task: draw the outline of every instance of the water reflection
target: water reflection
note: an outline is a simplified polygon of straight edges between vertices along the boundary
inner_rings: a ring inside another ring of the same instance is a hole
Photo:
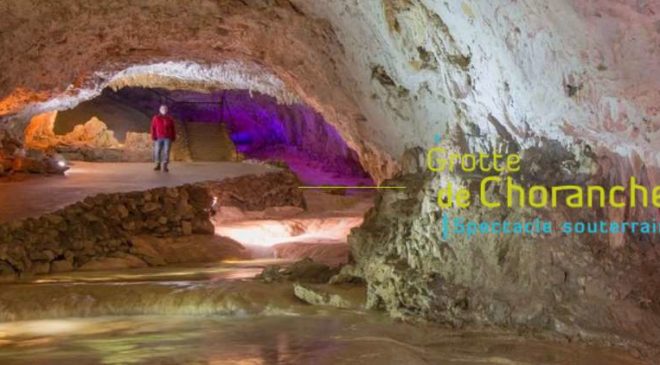
[[[639,364],[634,359],[611,350],[598,349],[521,338],[497,332],[469,332],[453,331],[395,323],[378,315],[338,311],[325,316],[282,316],[243,318],[150,316],[15,322],[0,324],[0,364],[21,364],[223,364],[462,364],[587,364],[612,365]]]
[[[127,270],[80,272],[82,271],[37,276],[24,279],[18,282],[12,282],[8,284],[22,283],[27,284],[83,283],[130,282],[181,281],[211,281],[245,279],[252,278],[261,272],[263,268],[269,265],[290,263],[290,260],[276,259],[253,259],[244,261],[238,260],[213,263],[186,265],[170,265],[166,267],[152,267]]]
[[[500,332],[468,332],[394,322],[381,314],[338,310],[306,305],[293,296],[290,282],[268,283],[244,279],[252,276],[272,261],[248,261],[202,265],[106,272],[80,272],[43,276],[0,285],[0,319],[7,322],[0,322],[0,365],[21,364],[39,365],[132,364],[377,364],[542,364],[635,365],[640,363],[618,351],[523,338]]]

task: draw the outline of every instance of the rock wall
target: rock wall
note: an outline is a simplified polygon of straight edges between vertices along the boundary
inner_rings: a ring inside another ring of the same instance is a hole
[[[271,207],[293,206],[304,208],[305,202],[296,176],[289,171],[280,171],[271,173],[189,184],[177,187],[152,189],[147,191],[96,195],[44,216],[0,224],[0,276],[12,277],[25,274],[39,274],[77,270],[87,270],[134,267],[185,262],[200,262],[222,258],[244,258],[249,255],[240,244],[224,237],[202,238],[194,235],[212,235],[215,230],[211,220],[215,208],[236,207],[245,210],[264,210]],[[184,252],[195,249],[196,253]]]
[[[256,176],[243,176],[225,179],[219,182],[208,182],[204,184],[216,199],[215,206],[220,207],[235,207],[245,211],[259,211],[271,207],[282,207],[287,206],[305,208],[306,205],[302,190],[298,188],[301,184],[296,175],[289,171],[278,171]]]
[[[568,145],[577,140],[586,141],[598,155],[618,155],[625,163],[616,166],[619,175],[626,175],[632,165],[660,166],[658,151],[660,116],[660,65],[657,61],[660,50],[660,3],[655,1],[617,0],[527,0],[505,1],[371,0],[349,2],[292,0],[302,11],[329,20],[344,50],[342,74],[367,120],[365,131],[370,139],[397,158],[407,149],[417,146],[428,149],[434,142],[434,135],[446,136],[448,127],[474,125],[493,140],[509,136],[523,145],[534,145],[534,137],[546,137]],[[656,183],[660,182],[660,174],[656,170],[649,180]]]
[[[184,124],[179,120],[175,120],[175,125],[176,133],[177,137],[175,142],[171,148],[172,158],[179,161],[190,162],[193,160],[191,151],[190,150],[190,142],[189,137],[186,132]]]
[[[150,129],[150,116],[132,108],[105,95],[105,93],[91,100],[81,103],[74,108],[58,112],[54,122],[53,132],[57,135],[64,135],[73,131],[76,126],[83,124],[93,118],[99,119],[114,133],[114,137],[120,142],[125,143],[128,132],[139,133],[148,133]]]
[[[432,320],[457,326],[472,325],[491,325],[541,333],[559,334],[565,338],[628,346],[638,349],[648,356],[658,356],[660,325],[660,246],[643,244],[634,236],[624,237],[630,245],[612,248],[609,235],[569,234],[477,234],[471,237],[464,234],[443,236],[442,220],[457,217],[477,222],[550,220],[557,228],[563,221],[597,221],[608,215],[597,209],[571,209],[561,206],[555,209],[511,208],[484,208],[475,202],[468,208],[441,209],[437,203],[438,189],[448,183],[469,188],[474,196],[479,196],[479,176],[456,173],[431,174],[425,171],[424,157],[412,152],[415,157],[407,168],[409,172],[386,183],[406,186],[406,190],[388,190],[381,193],[374,208],[367,214],[363,225],[353,230],[348,238],[353,265],[344,269],[344,273],[361,277],[368,284],[368,307],[382,309],[399,318]],[[521,150],[528,164],[515,181],[524,186],[540,183],[550,185],[581,184],[594,176],[590,159],[552,144],[542,144],[537,147]],[[490,201],[501,199],[505,191],[495,188],[488,191]],[[459,147],[446,143],[450,151],[460,151]]]
[[[30,149],[26,148],[21,140],[15,137],[9,131],[0,129],[0,177],[18,173],[53,174],[61,174],[69,168],[61,163],[62,159],[51,151],[45,152],[40,150]]]
[[[504,132],[525,143],[533,143],[529,137],[537,134],[571,143],[566,137],[575,137],[620,155],[658,167],[657,149],[659,84],[657,60],[660,13],[656,2],[628,0],[491,1],[487,2],[420,0],[311,1],[307,0],[246,2],[237,0],[214,2],[196,0],[186,4],[157,0],[144,7],[115,0],[101,4],[78,1],[62,4],[27,1],[0,3],[5,19],[1,40],[0,66],[4,71],[0,89],[0,115],[13,126],[22,124],[25,116],[42,111],[67,108],[97,95],[105,87],[143,86],[199,90],[222,89],[247,89],[267,94],[287,103],[302,100],[324,116],[357,153],[364,168],[378,181],[394,175],[398,167],[396,161],[407,148],[430,146],[436,133],[442,134],[447,126],[473,122],[494,138]]]
[[[293,147],[312,159],[318,161],[324,170],[338,173],[346,177],[352,176],[365,177],[365,172],[360,164],[358,154],[349,147],[334,127],[326,122],[324,117],[305,104],[280,105],[272,97],[240,90],[225,92],[224,97],[223,118],[231,131],[239,150],[249,156],[266,155],[279,147]]]
[[[81,268],[98,258],[113,257],[140,261],[140,258],[131,256],[131,236],[146,234],[165,237],[195,234],[211,234],[215,231],[209,219],[212,199],[205,187],[186,185],[180,187],[160,188],[139,192],[96,195],[45,216],[0,225],[0,275],[21,275],[25,273],[41,274],[51,272],[69,271]]]
[[[113,130],[109,129],[105,122],[95,117],[75,125],[72,131],[65,134],[59,134],[55,133],[58,112],[48,112],[33,117],[24,132],[26,146],[34,150],[49,151],[56,152],[69,160],[113,162],[147,162],[153,160],[153,142],[149,133],[126,131],[122,143],[117,139]],[[191,161],[186,137],[174,142],[171,152],[171,159],[177,161]],[[185,131],[177,130],[177,136],[185,136]]]
[[[237,152],[236,147],[232,141],[225,125],[219,123],[189,122],[181,123],[185,129],[187,141],[191,156],[194,161],[234,161],[241,160],[242,156]]]
[[[96,96],[106,87],[142,86],[192,90],[229,89],[247,89],[276,97],[278,101],[288,103],[303,101],[324,116],[360,158],[361,163],[372,176],[379,178],[393,174],[396,164],[384,150],[370,142],[362,132],[364,117],[346,89],[337,86],[344,83],[339,70],[343,48],[337,41],[332,27],[324,20],[306,16],[299,7],[288,1],[255,1],[225,0],[217,2],[197,0],[183,4],[162,0],[151,2],[144,8],[136,4],[115,0],[103,4],[82,2],[59,4],[32,2],[0,2],[0,10],[7,18],[0,36],[0,67],[6,70],[0,83],[0,117],[18,129],[32,115],[45,111],[66,109]],[[33,44],[33,39],[41,39],[24,58],[15,56],[23,53],[20,44]],[[43,26],[44,19],[48,19],[49,26]]]
[[[163,102],[168,105],[170,114],[187,129],[190,148],[206,141],[216,144],[227,145],[225,141],[209,138],[199,138],[190,127],[197,126],[201,123],[212,124],[223,124],[230,133],[233,143],[229,141],[230,145],[249,158],[273,155],[292,147],[320,164],[326,171],[339,173],[345,176],[366,176],[356,152],[349,147],[335,128],[326,121],[323,116],[308,106],[301,103],[286,104],[278,103],[277,98],[248,90],[220,90],[205,92],[185,90],[175,90],[135,88],[128,87],[114,92],[103,92],[106,96],[146,113],[154,113]]]

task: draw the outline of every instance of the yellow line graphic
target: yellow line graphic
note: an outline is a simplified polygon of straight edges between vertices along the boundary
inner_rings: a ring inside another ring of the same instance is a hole
[[[406,189],[406,187],[404,186],[300,186],[297,188],[302,189]]]

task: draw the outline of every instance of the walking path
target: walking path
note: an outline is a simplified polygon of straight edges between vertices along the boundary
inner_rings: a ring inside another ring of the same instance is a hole
[[[274,168],[257,164],[225,162],[209,162],[175,163],[171,164],[171,173],[153,172],[151,163],[107,163],[73,162],[70,170],[63,176],[25,176],[23,181],[0,180],[0,223],[28,217],[36,217],[59,209],[93,195],[104,193],[139,191],[164,186],[168,187],[203,181],[216,180],[250,174],[262,173],[275,170]]]

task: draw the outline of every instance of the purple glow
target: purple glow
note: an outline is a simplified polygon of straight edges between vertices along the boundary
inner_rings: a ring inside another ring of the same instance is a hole
[[[250,158],[265,159],[277,159],[286,161],[297,174],[311,176],[317,182],[326,182],[339,178],[352,179],[355,183],[368,184],[373,183],[359,163],[356,153],[349,148],[334,127],[325,122],[322,116],[304,104],[279,105],[273,97],[256,93],[251,94],[246,90],[231,90],[206,93],[183,91],[152,90],[137,88],[126,88],[117,92],[114,97],[148,113],[153,113],[163,101],[169,105],[171,114],[177,119],[186,122],[224,123],[238,151]],[[300,170],[312,168],[316,173]]]

